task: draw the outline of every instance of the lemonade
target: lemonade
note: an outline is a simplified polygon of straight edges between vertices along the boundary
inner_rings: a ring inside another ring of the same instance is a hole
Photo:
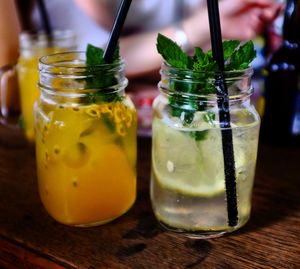
[[[156,115],[153,122],[152,178],[151,193],[154,212],[159,221],[171,229],[184,232],[197,232],[211,234],[224,231],[228,229],[224,173],[224,166],[222,149],[221,132],[219,128],[204,122],[194,123],[198,126],[197,131],[206,132],[205,139],[197,141],[189,134],[196,129],[182,128],[176,119],[169,118],[165,115]],[[251,113],[239,109],[232,112],[232,118],[238,120],[232,129],[233,133],[234,152],[236,172],[239,220],[238,226],[244,225],[249,218],[251,206],[251,196],[255,170],[259,124],[256,113]],[[203,118],[199,112],[198,118]]]
[[[211,50],[205,52],[199,47],[194,48],[194,55],[187,54],[178,44],[167,37],[158,33],[157,44],[157,49],[164,59],[160,71],[161,79],[158,85],[160,93],[153,102],[152,144],[152,171],[150,192],[153,211],[158,221],[168,230],[186,235],[192,238],[203,238],[216,237],[237,230],[247,222],[250,216],[252,191],[254,179],[260,122],[259,116],[251,102],[250,97],[253,92],[251,78],[253,71],[249,64],[255,56],[253,42],[247,42],[242,45],[239,41],[229,40],[223,42],[224,54],[226,54],[225,71],[220,73]]]
[[[109,221],[126,212],[135,201],[136,185],[136,174],[135,170],[136,156],[136,116],[134,108],[128,108],[119,102],[115,103],[73,107],[44,107],[37,115],[37,134],[36,144],[39,190],[42,201],[50,215],[60,222],[66,224],[79,225],[87,223],[91,225]]]
[[[34,102],[36,101],[39,96],[39,92],[37,84],[38,82],[38,64],[39,58],[45,55],[58,52],[62,52],[74,48],[74,37],[71,33],[65,32],[55,32],[53,37],[50,41],[49,37],[44,34],[40,34],[32,35],[27,33],[23,33],[20,38],[21,48],[21,54],[17,66],[18,77],[20,93],[20,99],[22,115],[21,120],[21,124],[28,142],[34,142],[35,137],[34,132],[33,109]]]

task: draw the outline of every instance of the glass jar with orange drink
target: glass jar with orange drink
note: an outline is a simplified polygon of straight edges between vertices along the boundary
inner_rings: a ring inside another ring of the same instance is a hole
[[[136,195],[136,134],[137,120],[136,111],[132,102],[124,93],[128,82],[124,74],[124,64],[122,60],[109,64],[90,66],[86,65],[86,54],[78,52],[69,52],[50,55],[41,58],[39,66],[40,74],[39,87],[42,92],[35,108],[36,144],[37,171],[40,197],[47,211],[53,218],[62,223],[75,226],[92,226],[106,223],[125,213],[134,203]]]
[[[34,137],[33,105],[39,95],[39,91],[37,86],[38,78],[38,61],[40,57],[51,53],[62,52],[76,49],[76,38],[72,31],[64,30],[62,31],[54,31],[51,36],[44,33],[29,33],[25,32],[20,35],[20,55],[17,66],[18,79],[19,83],[20,96],[21,110],[22,114],[21,119],[21,124],[28,142],[34,142]]]

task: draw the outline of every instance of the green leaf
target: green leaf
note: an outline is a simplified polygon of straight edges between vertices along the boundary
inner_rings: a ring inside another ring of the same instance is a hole
[[[208,111],[207,113],[203,114],[203,120],[208,123],[213,125],[216,118],[216,116],[214,112]]]
[[[113,62],[117,62],[120,61],[121,57],[120,56],[120,49],[119,42],[118,42],[115,50],[113,54],[112,60]]]
[[[116,127],[115,123],[108,115],[104,114],[103,116],[102,114],[102,118],[104,122],[108,128],[112,133],[115,132]]]
[[[157,40],[157,44],[156,46],[158,51],[167,62],[172,66],[177,68],[188,69],[192,67],[193,59],[185,53],[178,44],[165,36],[161,34],[158,34]]]
[[[196,71],[211,71],[216,70],[217,67],[216,63],[213,58],[211,53],[204,53],[202,49],[198,47],[195,47],[194,53],[195,52],[193,68]]]
[[[231,57],[235,50],[239,47],[240,43],[240,41],[236,40],[227,40],[223,42],[223,46],[224,60],[225,62]]]
[[[98,91],[89,94],[89,103],[101,103],[106,102],[108,103],[122,101],[124,96],[121,96],[117,93],[114,92],[112,93],[110,88],[119,83],[113,72],[107,72],[106,67],[100,68],[94,66],[104,65],[106,63],[103,57],[104,55],[104,49],[96,47],[90,44],[88,44],[86,51],[86,55],[87,75],[85,87],[87,89],[94,89]],[[103,116],[102,118],[107,127],[114,133],[115,128],[115,124],[113,120],[107,116]],[[119,44],[118,44],[114,52],[113,57],[113,63],[116,63],[120,61]]]
[[[195,61],[200,62],[204,62],[206,57],[206,55],[200,47],[195,47],[194,50],[194,55],[195,53],[194,59]]]
[[[209,131],[206,130],[202,131],[196,131],[190,132],[190,136],[193,138],[197,141],[203,140],[206,139],[208,132]]]
[[[95,66],[104,65],[105,61],[103,57],[105,51],[101,48],[96,47],[90,44],[88,44],[86,52],[86,63],[88,68],[88,72],[92,73],[87,75],[85,88],[90,89],[99,89],[99,91],[95,93],[90,93],[90,102],[115,102],[121,100],[121,97],[116,93],[111,94],[109,88],[117,84],[119,82],[112,72],[108,74],[105,70],[100,68],[94,68]],[[113,57],[113,63],[120,61],[119,44],[118,44],[114,52]]]
[[[92,66],[105,64],[104,57],[103,59],[104,50],[101,48],[96,47],[90,44],[87,45],[86,56],[86,63],[88,66]]]
[[[247,68],[256,56],[256,52],[254,48],[254,45],[252,41],[248,41],[233,52],[229,60],[229,63],[225,66],[225,70],[229,71],[232,70],[241,70]]]

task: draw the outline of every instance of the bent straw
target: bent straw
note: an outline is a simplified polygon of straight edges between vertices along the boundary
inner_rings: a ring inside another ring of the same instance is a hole
[[[235,165],[232,132],[230,122],[229,100],[227,87],[223,77],[224,65],[224,60],[222,40],[220,21],[218,2],[218,0],[207,0],[208,13],[209,19],[210,30],[212,50],[213,56],[218,65],[219,69],[215,79],[215,83],[218,100],[219,115],[222,138],[222,144],[224,164],[225,181],[227,205],[228,221],[228,225],[232,227],[236,226],[238,222],[237,197],[236,190],[236,184]]]
[[[52,29],[48,14],[46,9],[45,4],[43,0],[37,0],[38,7],[40,14],[41,19],[43,24],[44,29],[47,35],[50,36],[52,35]]]
[[[114,52],[117,46],[120,35],[128,12],[131,4],[132,0],[123,0],[119,7],[113,26],[111,32],[109,39],[108,44],[104,52],[104,56],[103,56],[106,63],[110,63],[112,60]]]

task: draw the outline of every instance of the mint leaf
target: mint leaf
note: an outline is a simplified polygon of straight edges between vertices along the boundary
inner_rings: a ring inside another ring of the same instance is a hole
[[[209,131],[206,130],[202,131],[194,131],[190,133],[190,136],[196,140],[197,141],[203,140],[206,139],[208,132]]]
[[[120,49],[119,42],[118,42],[115,50],[113,54],[112,60],[113,62],[117,62],[121,60],[120,53]]]
[[[226,71],[235,70],[241,70],[247,68],[256,56],[256,52],[254,48],[254,45],[252,41],[248,41],[248,42],[244,44],[234,51],[231,56],[227,65],[225,65],[225,69]]]
[[[96,47],[90,44],[87,45],[86,56],[86,63],[88,66],[92,66],[106,64],[106,63],[103,56],[104,56],[104,50],[101,48]],[[118,43],[113,55],[112,60],[112,62],[116,62],[120,60],[120,50],[119,43]]]
[[[103,57],[105,51],[101,48],[96,47],[90,44],[87,45],[86,55],[87,75],[85,88],[90,89],[98,89],[98,91],[90,94],[89,98],[90,102],[112,102],[119,101],[121,97],[116,93],[111,93],[111,87],[119,83],[112,71],[108,72],[108,67],[103,66],[103,68],[99,67],[99,66],[107,64],[106,63]],[[119,49],[119,45],[118,45],[113,55],[113,63],[117,63],[120,59]]]
[[[194,50],[194,55],[195,53],[194,60],[195,61],[196,61],[200,63],[202,62],[206,62],[206,55],[200,47],[195,47]]]
[[[92,89],[97,90],[88,94],[88,103],[109,103],[121,101],[125,98],[113,90],[113,87],[119,83],[118,79],[115,75],[110,66],[105,62],[104,57],[104,49],[96,47],[90,44],[87,45],[86,55],[87,75],[85,79],[86,80],[85,89]],[[102,116],[102,120],[111,132],[115,132],[115,122],[106,115]],[[112,64],[117,64],[120,60],[120,54],[119,43],[114,52],[112,59]]]
[[[103,59],[104,50],[101,48],[96,47],[90,44],[87,45],[86,56],[86,63],[88,66],[92,66],[105,64],[104,57]]]
[[[193,62],[192,58],[185,53],[177,43],[168,38],[161,34],[158,34],[157,40],[157,44],[156,46],[158,51],[162,56],[165,60],[167,62],[172,66],[177,68],[188,69],[192,67],[192,62]]]
[[[223,48],[224,60],[225,62],[231,57],[234,52],[238,47],[240,45],[240,41],[236,40],[227,40],[223,42]]]
[[[203,120],[208,123],[212,125],[213,125],[216,118],[216,116],[214,112],[208,111],[209,112],[205,112],[207,113],[203,115]]]
[[[85,89],[94,89],[99,91],[89,94],[89,103],[114,102],[120,101],[124,98],[117,93],[113,92],[110,88],[117,84],[118,84],[118,80],[114,75],[112,71],[108,72],[107,67],[100,68],[99,66],[107,64],[106,63],[103,57],[105,51],[101,48],[96,47],[90,44],[87,45],[86,55],[87,75]],[[113,63],[117,63],[120,61],[119,44],[118,44],[114,52],[113,57]]]
[[[202,49],[196,46],[194,51],[195,53],[194,59],[193,70],[198,71],[211,71],[216,70],[217,66],[217,65],[213,58],[211,53],[204,53]]]

